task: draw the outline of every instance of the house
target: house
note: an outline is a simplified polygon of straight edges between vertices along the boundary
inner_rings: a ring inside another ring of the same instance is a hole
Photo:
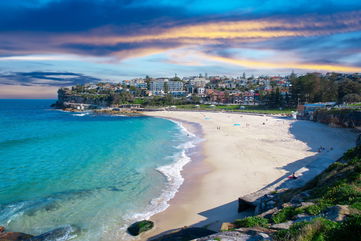
[[[336,105],[336,102],[326,102],[322,103],[312,103],[308,104],[300,105],[297,106],[297,118],[300,119],[304,119],[313,120],[315,111],[325,108],[330,108]]]

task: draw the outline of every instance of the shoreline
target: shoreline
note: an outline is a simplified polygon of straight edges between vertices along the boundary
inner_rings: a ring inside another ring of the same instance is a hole
[[[198,144],[202,155],[195,159],[185,165],[181,173],[185,180],[176,193],[175,197],[168,201],[169,207],[164,211],[154,215],[149,219],[155,222],[155,228],[141,236],[142,241],[147,239],[184,226],[207,227],[214,230],[219,230],[221,223],[243,217],[244,214],[237,214],[237,198],[261,190],[282,184],[282,180],[291,170],[281,170],[286,166],[292,166],[293,171],[299,171],[298,175],[304,176],[303,182],[315,176],[317,172],[306,173],[305,167],[319,158],[313,143],[304,143],[311,141],[303,139],[291,134],[289,130],[296,121],[263,115],[253,115],[238,113],[232,113],[174,112],[164,111],[143,113],[148,116],[163,118],[182,123],[186,129],[193,127],[186,124],[194,123],[200,127],[204,137],[204,142]],[[318,123],[300,121],[307,126],[316,126],[319,132],[329,128],[332,134],[344,133],[343,137],[332,141],[323,140],[328,145],[336,146],[336,142],[345,141],[341,148],[336,148],[326,158],[332,158],[331,163],[347,149],[353,146],[355,134],[346,129],[334,129]],[[239,128],[244,131],[236,134],[257,135],[262,135],[262,132],[271,132],[249,143],[250,150],[243,151],[238,149],[232,151],[237,142],[246,139],[232,134],[233,128]],[[294,147],[287,155],[280,155],[269,149],[274,149],[267,138],[273,137],[276,148],[287,152],[287,141],[291,142]],[[246,164],[245,160],[255,150],[258,155],[253,155],[258,160]],[[219,162],[222,156],[227,156],[228,161],[223,164],[230,165],[230,168],[224,168]],[[262,154],[262,148],[257,147],[262,141],[267,152]],[[271,124],[275,125],[277,130],[272,132],[272,128],[264,129]],[[228,150],[219,156],[219,150]],[[241,122],[240,127],[235,123],[235,119]],[[230,148],[225,148],[224,143],[230,144]],[[219,123],[221,130],[215,131]],[[244,184],[249,185],[238,185],[237,180]],[[287,160],[277,161],[279,157]],[[212,123],[213,119],[217,119],[217,123]],[[239,154],[237,158],[231,154]],[[244,122],[249,122],[247,128]],[[241,177],[237,176],[237,169]],[[228,142],[233,139],[233,144]],[[328,139],[324,135],[322,139]],[[327,136],[327,132],[322,134]]]

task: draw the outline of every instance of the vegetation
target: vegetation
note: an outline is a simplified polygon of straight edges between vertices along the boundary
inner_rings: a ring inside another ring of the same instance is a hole
[[[235,219],[234,224],[236,228],[245,227],[267,227],[269,226],[269,222],[268,219],[262,217],[254,216],[252,217],[248,217],[241,219],[236,220]]]
[[[309,222],[301,222],[293,224],[288,230],[283,230],[279,231],[273,236],[275,240],[284,241],[284,240],[295,241],[316,241],[331,240],[329,239],[332,235],[332,233],[337,227],[337,223],[323,218],[317,218]]]
[[[258,216],[249,217],[234,221],[235,227],[255,227],[272,228],[271,222],[276,224],[286,222],[290,220],[295,220],[298,214],[302,214],[309,215],[310,221],[303,221],[299,220],[293,223],[289,229],[280,230],[272,234],[272,238],[277,241],[289,240],[292,241],[341,241],[345,240],[352,241],[360,240],[361,234],[361,145],[347,151],[339,161],[332,164],[323,172],[302,188],[294,189],[277,194],[282,203],[288,202],[294,197],[307,191],[309,194],[308,198],[303,197],[303,201],[311,201],[315,204],[307,206],[300,206],[294,205],[285,207],[272,215],[269,219]],[[342,211],[339,215],[345,215],[343,221],[336,222],[327,218],[326,212],[330,206],[347,205],[342,208],[347,208],[347,212]]]
[[[261,95],[262,101],[265,102],[268,107],[273,108],[288,108],[297,106],[298,103],[302,103],[329,102],[348,103],[361,102],[361,84],[360,79],[356,78],[354,79],[350,79],[343,77],[341,78],[338,73],[333,73],[330,75],[320,75],[317,73],[308,73],[308,74],[297,77],[293,74],[290,77],[291,87],[289,90],[289,95],[286,91],[282,93],[282,89],[279,87],[273,89],[271,93]]]
[[[281,210],[273,215],[272,217],[272,221],[275,223],[282,223],[287,221],[288,220],[292,219],[298,214],[302,213],[302,210],[296,208],[292,206],[288,207],[286,207]]]
[[[176,107],[180,109],[197,110],[220,110],[245,113],[250,113],[271,114],[291,114],[294,109],[289,109],[291,108],[285,109],[273,109],[266,106],[258,105],[260,106],[242,106],[245,108],[241,109],[241,105],[203,105],[205,104],[197,105],[192,104],[190,105],[177,105]]]

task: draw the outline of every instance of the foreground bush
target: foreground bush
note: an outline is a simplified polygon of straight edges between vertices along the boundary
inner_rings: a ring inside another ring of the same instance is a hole
[[[283,230],[279,231],[273,236],[276,241],[282,241],[286,240],[293,241],[318,241],[333,240],[330,237],[334,229],[337,228],[338,224],[329,220],[322,218],[317,218],[310,222],[301,222],[293,224],[288,230]]]
[[[235,224],[236,228],[245,227],[268,227],[268,221],[266,218],[255,216],[251,217],[248,217],[243,219],[239,219],[234,221],[234,226]]]

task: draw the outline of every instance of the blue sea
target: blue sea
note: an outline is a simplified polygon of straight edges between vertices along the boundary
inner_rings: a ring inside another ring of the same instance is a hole
[[[61,227],[69,231],[58,240],[127,240],[131,239],[125,232],[127,225],[135,221],[148,218],[152,215],[165,209],[168,201],[172,198],[183,181],[181,174],[182,167],[191,160],[187,154],[194,145],[195,137],[189,133],[179,124],[169,120],[157,118],[96,115],[91,113],[72,113],[51,109],[50,105],[56,100],[0,100],[0,226],[5,226],[7,230],[27,233],[37,235]]]

